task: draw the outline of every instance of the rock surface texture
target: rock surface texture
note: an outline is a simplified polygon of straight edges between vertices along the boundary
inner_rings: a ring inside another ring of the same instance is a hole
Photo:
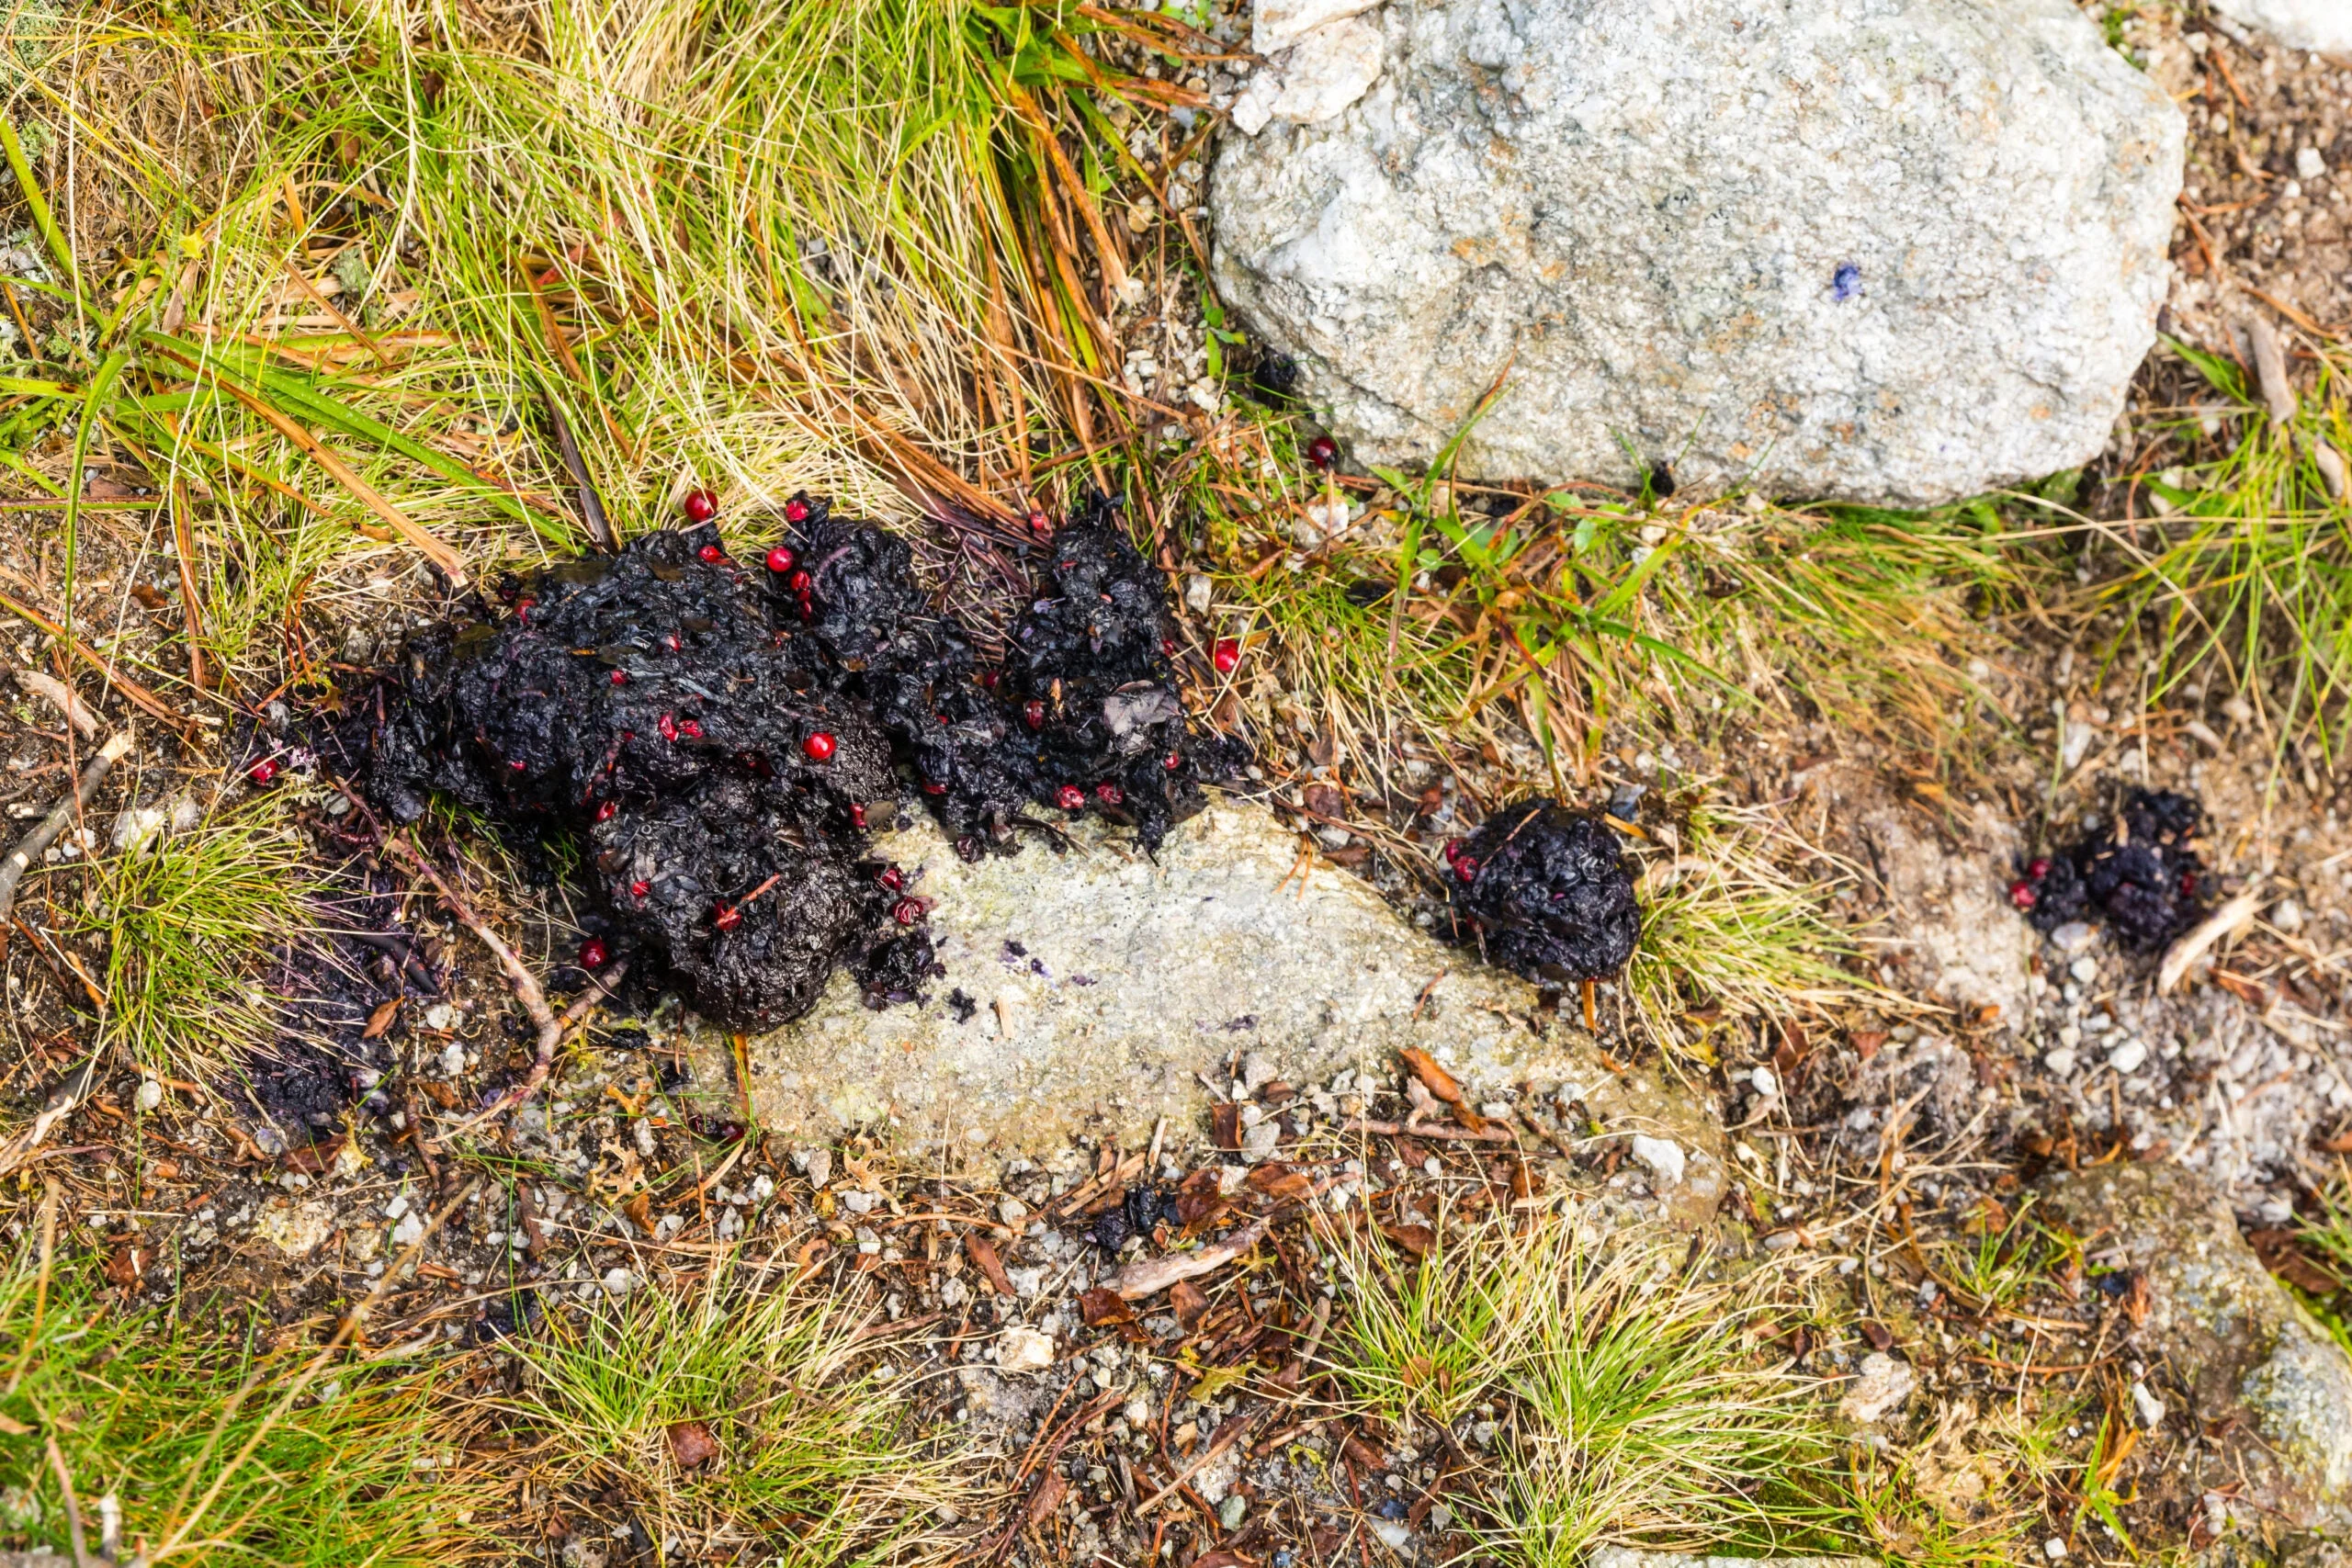
[[[2352,6],[2344,0],[2215,0],[2214,10],[2230,21],[2262,31],[2294,48],[2352,60]]]
[[[920,1005],[869,1011],[845,976],[802,1021],[750,1043],[751,1097],[763,1124],[796,1138],[879,1123],[903,1142],[942,1147],[1046,1149],[1080,1128],[1145,1139],[1161,1115],[1188,1127],[1238,1055],[1254,1055],[1300,1090],[1351,1069],[1392,1078],[1400,1047],[1427,1049],[1478,1098],[1526,1081],[1582,1100],[1611,1131],[1672,1141],[1686,1156],[1677,1180],[1649,1178],[1676,1216],[1703,1218],[1724,1189],[1722,1132],[1703,1108],[1635,1075],[1612,1076],[1583,1033],[1541,1011],[1535,987],[1432,940],[1400,919],[1365,882],[1299,855],[1299,840],[1261,807],[1221,800],[1169,836],[1154,863],[1131,843],[1081,828],[1063,855],[1035,844],[1020,856],[964,863],[927,818],[877,840],[877,851],[920,874],[937,956],[946,972]],[[711,1039],[697,1063],[695,1079],[719,1103],[732,1094],[724,1040]],[[1271,1149],[1272,1116],[1242,1129],[1245,1151]]]
[[[2334,1531],[2352,1525],[2352,1359],[2268,1273],[2242,1236],[2229,1206],[2196,1176],[2175,1166],[2109,1164],[2060,1176],[2047,1184],[2042,1213],[2083,1237],[2089,1260],[2140,1269],[2147,1283],[2147,1315],[2136,1336],[2150,1362],[2163,1356],[2172,1379],[2187,1393],[2188,1416],[2201,1430],[2222,1429],[2231,1417],[2249,1419],[2263,1441],[2248,1448],[2243,1461],[2255,1486],[2241,1499],[2252,1517]]]
[[[2181,114],[2064,0],[1871,0],[1833,7],[1790,0],[1455,0],[1386,6],[1309,28],[1243,88],[1216,162],[1211,196],[1216,286],[1306,371],[1301,389],[1364,463],[1428,461],[1469,420],[1490,385],[1504,389],[1461,449],[1464,477],[1636,479],[1667,464],[1676,481],[1908,504],[1932,503],[2080,464],[2104,446],[2162,303],[2185,139]],[[1359,86],[1330,65],[1372,28],[1384,43],[1378,79]]]

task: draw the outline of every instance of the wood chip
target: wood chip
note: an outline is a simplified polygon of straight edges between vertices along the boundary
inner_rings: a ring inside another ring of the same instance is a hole
[[[1265,1235],[1271,1221],[1261,1218],[1244,1225],[1221,1241],[1188,1254],[1178,1254],[1127,1264],[1114,1278],[1111,1287],[1123,1298],[1131,1301],[1156,1294],[1178,1282],[1200,1277],[1248,1252]]]

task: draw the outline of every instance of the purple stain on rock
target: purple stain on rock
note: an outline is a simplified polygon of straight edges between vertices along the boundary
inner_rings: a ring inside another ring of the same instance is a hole
[[[1832,282],[1833,299],[1841,303],[1849,300],[1860,292],[1861,275],[1859,266],[1851,263],[1845,263],[1838,265],[1834,274]]]

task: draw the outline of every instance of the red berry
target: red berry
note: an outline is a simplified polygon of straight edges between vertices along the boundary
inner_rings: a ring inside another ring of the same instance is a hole
[[[1163,656],[1172,657],[1177,650],[1177,643],[1172,639],[1163,637],[1160,641],[1160,647]]]
[[[1453,861],[1453,867],[1457,877],[1465,884],[1473,882],[1478,873],[1479,862],[1474,857],[1460,855]]]
[[[528,613],[536,605],[536,600],[531,598],[523,598],[516,603],[515,609],[518,621],[527,623]]]
[[[2181,897],[2194,897],[2198,883],[2198,878],[2194,873],[2184,873],[2181,878],[2179,886]]]
[[[662,739],[666,741],[674,743],[679,734],[679,727],[674,716],[665,713],[659,719],[657,728]]]
[[[663,645],[667,650],[673,652],[683,651],[683,640],[676,633],[664,635],[662,639]]]
[[[815,761],[823,762],[831,760],[836,752],[837,741],[835,736],[820,730],[809,735],[803,742],[803,749],[807,755]]]
[[[263,758],[255,762],[247,770],[249,778],[257,784],[266,785],[273,782],[280,771],[281,765],[275,758]]]
[[[1230,673],[1239,665],[1241,655],[1240,645],[1237,639],[1226,638],[1216,641],[1213,655],[1213,661],[1216,668],[1220,673]]]
[[[1460,859],[1462,852],[1462,844],[1458,839],[1447,840],[1442,847],[1442,853],[1449,865],[1455,863]]]
[[[524,759],[517,758],[510,760],[510,768],[516,772],[522,772],[526,770],[527,764]]]
[[[639,879],[630,883],[629,891],[633,897],[643,899],[650,892],[651,885],[649,880]]]
[[[1027,522],[1033,532],[1042,536],[1050,533],[1050,523],[1046,513],[1041,509],[1032,509],[1027,515]]]
[[[764,561],[770,571],[779,574],[790,573],[797,558],[789,547],[780,544],[771,548]]]
[[[809,515],[810,510],[808,502],[798,497],[795,497],[787,502],[785,508],[785,513],[788,521],[796,523],[806,521]]]
[[[702,546],[697,551],[698,558],[707,563],[718,564],[727,558],[724,549],[715,544]]]
[[[741,908],[732,905],[721,904],[717,907],[714,917],[714,923],[717,929],[722,931],[732,931],[741,925],[743,917]]]
[[[868,826],[866,808],[861,804],[853,803],[848,810],[854,826],[862,829]]]
[[[627,683],[628,677],[627,672],[624,669],[616,668],[610,673],[609,678],[610,683],[616,686]]]
[[[1165,770],[1171,772],[1178,770],[1182,764],[1183,759],[1180,752],[1170,752],[1163,761],[1163,766]]]
[[[899,868],[893,865],[885,867],[877,875],[877,884],[886,890],[895,892],[901,890],[904,885],[904,874]]]
[[[594,814],[594,819],[598,824],[607,821],[616,815],[619,808],[616,800],[605,799],[597,805]]]
[[[910,897],[900,899],[893,906],[892,916],[899,924],[910,926],[919,922],[924,917],[925,908],[920,899]]]
[[[1023,711],[1023,721],[1033,731],[1043,729],[1046,717],[1046,705],[1042,700],[1032,699],[1024,704]]]
[[[1065,784],[1058,787],[1056,792],[1056,804],[1062,809],[1072,811],[1082,809],[1085,804],[1085,793],[1076,785]]]
[[[948,787],[944,783],[935,781],[924,780],[921,786],[922,793],[934,796],[944,795]]]
[[[581,967],[591,970],[600,968],[606,963],[608,956],[607,948],[602,941],[592,937],[582,942],[579,947],[578,960]]]
[[[689,718],[679,722],[678,728],[681,735],[689,739],[701,739],[704,733],[703,729],[698,721]]]
[[[718,509],[718,498],[709,490],[697,488],[687,492],[682,499],[682,509],[688,519],[696,524],[707,523],[715,517]],[[711,558],[707,553],[705,558]]]
[[[2048,875],[2052,868],[2052,862],[2047,858],[2036,858],[2028,864],[2027,876],[2037,881]]]
[[[2030,881],[2020,879],[2009,885],[2008,895],[2013,905],[2018,910],[2031,910],[2038,901],[2038,894]]]
[[[1306,455],[1311,464],[1318,469],[1329,470],[1335,465],[1338,456],[1337,443],[1327,434],[1315,437],[1309,444]]]
[[[792,592],[805,599],[812,592],[813,581],[809,573],[804,570],[793,571],[787,581],[788,586]]]
[[[1124,792],[1115,783],[1104,782],[1097,784],[1095,790],[1096,797],[1105,805],[1114,806],[1121,805],[1124,800]]]

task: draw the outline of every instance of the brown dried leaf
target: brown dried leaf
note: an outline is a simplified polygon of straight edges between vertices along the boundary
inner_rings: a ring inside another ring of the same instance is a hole
[[[1238,1152],[1240,1145],[1239,1105],[1230,1102],[1220,1102],[1212,1108],[1212,1129],[1215,1146],[1226,1152]]]
[[[401,1008],[403,998],[396,995],[380,1004],[372,1010],[361,1037],[369,1040],[379,1038],[389,1031]]]
[[[1136,1314],[1124,1300],[1109,1289],[1098,1286],[1086,1290],[1080,1294],[1079,1299],[1083,1323],[1091,1328],[1109,1324],[1128,1324],[1136,1321]]]
[[[1418,1224],[1391,1225],[1384,1224],[1380,1227],[1383,1234],[1395,1244],[1416,1258],[1426,1257],[1435,1243],[1434,1234],[1429,1226]]]
[[[682,1470],[695,1470],[718,1456],[719,1448],[708,1427],[701,1420],[684,1420],[668,1424],[665,1432],[673,1459]]]
[[[1179,1281],[1170,1288],[1170,1304],[1182,1331],[1189,1333],[1196,1329],[1210,1309],[1210,1303],[1204,1292],[1188,1281]]]
[[[1417,1048],[1406,1047],[1400,1053],[1400,1056],[1416,1079],[1437,1100],[1451,1107],[1458,1120],[1474,1133],[1484,1131],[1488,1122],[1468,1104],[1462,1087],[1429,1054]]]
[[[1247,1179],[1247,1185],[1276,1201],[1293,1201],[1302,1200],[1313,1191],[1312,1179],[1293,1166],[1278,1161],[1269,1161],[1253,1168]]]
[[[1067,1492],[1068,1481],[1057,1470],[1048,1470],[1030,1499],[1024,1510],[1024,1525],[1035,1525],[1050,1517],[1060,1505]]]
[[[143,1274],[143,1266],[146,1259],[144,1249],[133,1244],[126,1243],[119,1246],[108,1255],[102,1266],[104,1276],[109,1283],[124,1290],[137,1285]]]
[[[976,1231],[967,1231],[964,1237],[964,1246],[967,1256],[998,1294],[1012,1298],[1015,1292],[995,1247],[989,1241]]]
[[[622,1206],[622,1212],[643,1231],[650,1235],[656,1232],[656,1222],[650,1213],[650,1191],[639,1190]]]
[[[346,1135],[290,1149],[281,1157],[280,1164],[288,1170],[311,1175],[321,1174],[333,1166],[347,1140]]]

